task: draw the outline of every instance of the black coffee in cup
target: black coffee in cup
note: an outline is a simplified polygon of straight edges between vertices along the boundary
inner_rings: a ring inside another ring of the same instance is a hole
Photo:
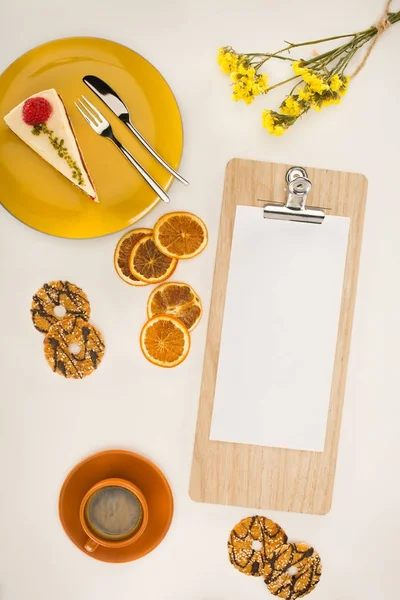
[[[107,486],[94,492],[87,502],[85,508],[85,519],[88,526],[95,535],[106,540],[117,541],[123,540],[132,536],[139,528],[143,520],[143,509],[141,503],[135,494],[126,488],[118,486]]]

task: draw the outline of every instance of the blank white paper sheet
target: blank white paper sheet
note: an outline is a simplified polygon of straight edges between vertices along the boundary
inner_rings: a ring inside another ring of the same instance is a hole
[[[224,315],[210,440],[322,452],[324,447],[342,293],[349,229],[349,217],[326,216],[322,225],[265,219],[262,208],[237,206]]]

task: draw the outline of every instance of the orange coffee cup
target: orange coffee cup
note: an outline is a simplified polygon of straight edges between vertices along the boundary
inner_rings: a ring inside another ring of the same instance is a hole
[[[94,552],[99,545],[109,548],[122,548],[136,541],[142,534],[147,526],[148,518],[148,507],[145,497],[139,488],[127,480],[116,478],[109,478],[101,481],[94,485],[85,495],[81,503],[79,514],[81,525],[88,537],[85,548],[89,552]]]

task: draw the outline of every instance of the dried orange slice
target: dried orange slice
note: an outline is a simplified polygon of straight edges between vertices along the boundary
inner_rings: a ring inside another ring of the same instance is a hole
[[[188,259],[198,255],[206,247],[208,240],[208,234],[207,229],[203,221],[194,214],[186,212],[173,212],[165,215],[158,220],[154,228],[153,235],[155,244],[160,251],[171,258],[184,259]]]
[[[129,269],[133,276],[147,284],[152,283],[158,283],[167,279],[174,271],[178,261],[163,254],[155,245],[151,235],[145,235],[139,240],[133,248],[129,260]]]
[[[176,366],[183,362],[187,356],[190,348],[190,335],[186,327],[180,320],[168,315],[156,315],[145,324],[140,335],[140,343],[141,349],[145,357],[152,363],[156,365],[168,368]]]
[[[165,314],[173,316],[177,318],[184,323],[189,332],[195,328],[200,320],[202,313],[202,307],[201,300],[191,286],[185,283],[171,282],[160,284],[150,295],[147,304],[147,309],[148,317],[151,318],[158,314]]]
[[[143,286],[148,284],[138,279],[130,272],[129,265],[129,259],[134,245],[143,237],[152,233],[152,230],[147,228],[137,228],[139,229],[134,229],[125,234],[119,241],[116,247],[114,255],[114,265],[118,275],[128,284],[136,286]]]

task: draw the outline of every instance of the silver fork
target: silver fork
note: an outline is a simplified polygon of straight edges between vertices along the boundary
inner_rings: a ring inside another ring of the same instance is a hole
[[[114,143],[150,186],[164,202],[168,203],[170,200],[168,196],[152,177],[130,153],[115,136],[111,126],[105,117],[82,95],[75,103],[76,107],[88,123],[97,134],[101,136],[109,139]]]

